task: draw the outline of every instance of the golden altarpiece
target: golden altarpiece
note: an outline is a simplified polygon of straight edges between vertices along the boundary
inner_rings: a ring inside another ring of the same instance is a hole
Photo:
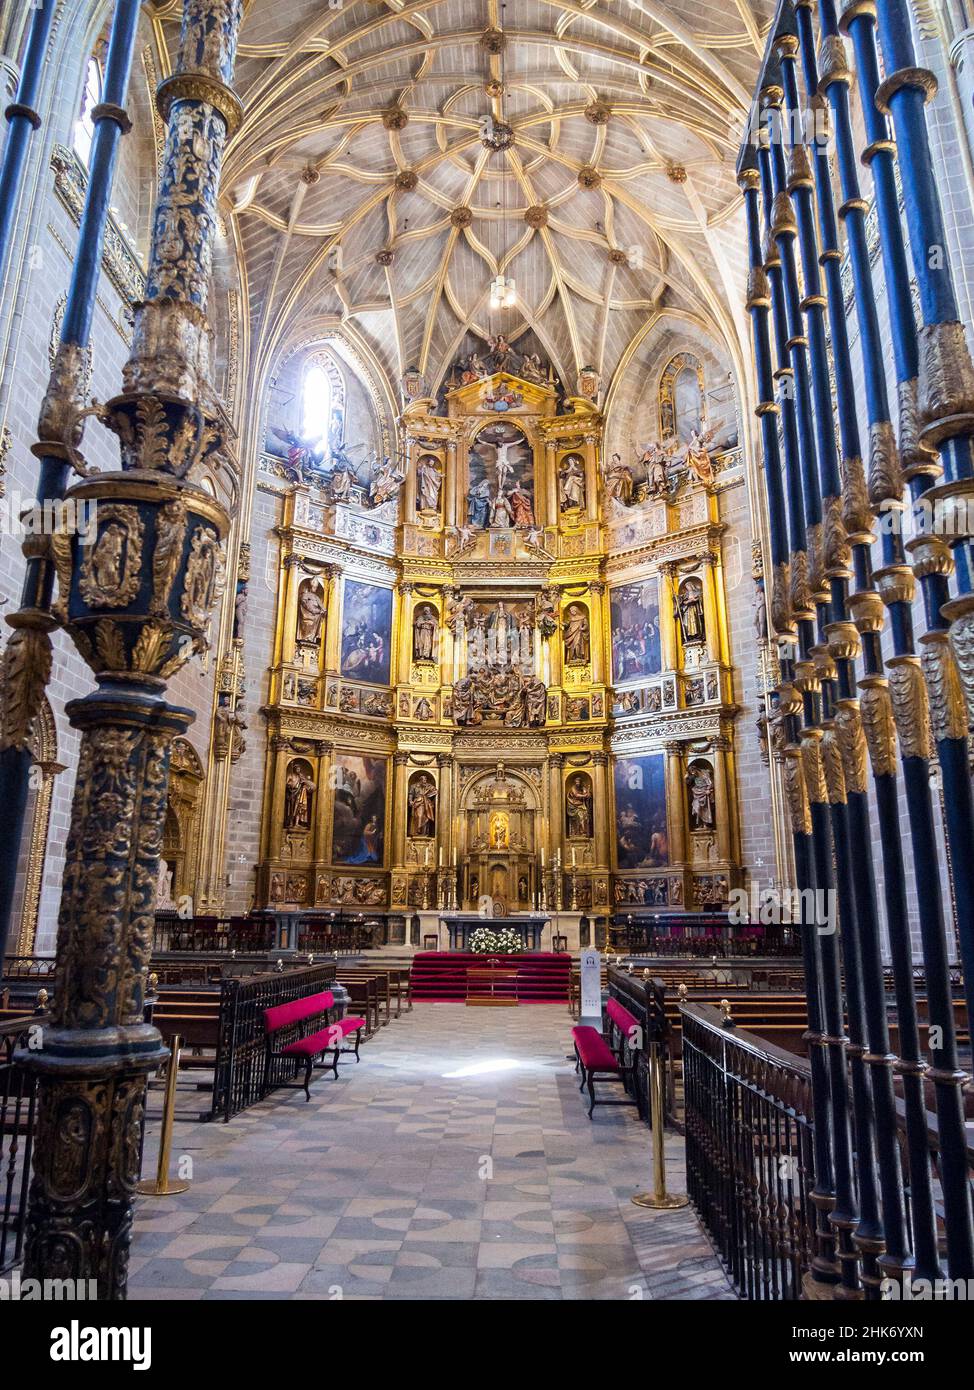
[[[439,398],[415,397],[402,410],[398,459],[385,459],[365,496],[341,470],[321,484],[293,483],[284,499],[277,623],[267,707],[268,741],[257,902],[272,909],[418,912],[557,913],[571,945],[578,945],[578,920],[648,907],[675,911],[719,905],[739,877],[739,842],[733,752],[734,702],[726,629],[717,495],[692,474],[679,487],[660,486],[602,451],[603,418],[592,398],[563,396],[535,359],[524,359],[530,371],[455,372]]]

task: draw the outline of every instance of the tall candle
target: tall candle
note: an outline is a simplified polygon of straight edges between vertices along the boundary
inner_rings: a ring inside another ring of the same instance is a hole
[[[572,848],[572,866],[575,867],[576,865],[576,850],[574,846]]]
[[[441,869],[443,865],[443,849],[442,844],[439,848],[439,858],[438,862]]]
[[[541,865],[543,869],[545,865],[545,851],[543,845],[541,848]]]

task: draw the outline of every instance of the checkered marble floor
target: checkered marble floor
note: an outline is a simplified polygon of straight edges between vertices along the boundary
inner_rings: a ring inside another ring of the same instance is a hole
[[[455,1004],[418,1004],[363,1046],[360,1065],[346,1057],[338,1082],[318,1072],[309,1105],[299,1090],[282,1091],[224,1125],[194,1121],[202,1105],[190,1074],[180,1080],[171,1172],[180,1160],[191,1159],[193,1186],[182,1196],[138,1198],[130,1270],[130,1297],[138,1299],[728,1299],[734,1296],[691,1209],[658,1213],[632,1206],[630,1196],[651,1185],[650,1135],[631,1107],[597,1107],[591,1122],[569,1059],[571,1018],[562,1006],[528,1006],[507,1010],[471,1009]],[[667,1176],[671,1190],[683,1190],[682,1139],[667,1136]],[[148,1127],[144,1173],[154,1172],[158,1119]]]

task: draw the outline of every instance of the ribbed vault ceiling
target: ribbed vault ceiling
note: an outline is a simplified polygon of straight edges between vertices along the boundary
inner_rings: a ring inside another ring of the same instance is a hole
[[[246,268],[254,365],[266,364],[302,326],[325,319],[352,325],[393,379],[415,364],[433,387],[451,363],[469,327],[482,334],[532,329],[568,382],[583,364],[595,365],[606,382],[658,308],[681,310],[727,334],[738,315],[744,249],[733,170],[741,123],[759,64],[773,0],[580,0],[347,0],[337,9],[320,0],[252,0],[246,8],[235,81],[247,114],[227,153],[224,182]],[[516,281],[517,307],[490,312],[489,284],[499,273]],[[492,151],[482,143],[485,117],[514,130],[511,147]],[[177,5],[156,7],[170,49],[176,45]]]

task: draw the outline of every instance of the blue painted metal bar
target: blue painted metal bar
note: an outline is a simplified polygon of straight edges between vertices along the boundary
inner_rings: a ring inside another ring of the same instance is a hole
[[[915,503],[974,492],[971,481],[970,432],[974,419],[974,395],[966,402],[948,401],[942,386],[930,388],[945,364],[937,356],[947,350],[957,365],[970,364],[959,325],[943,222],[922,109],[933,79],[917,67],[907,7],[891,3],[881,7],[880,20],[887,79],[879,83],[875,15],[869,6],[849,5],[843,20],[855,47],[869,143],[864,156],[873,173],[900,394],[900,455],[904,469],[871,470],[870,489],[875,501],[897,509],[905,480]],[[934,1083],[942,1147],[942,1183],[948,1230],[947,1258],[951,1277],[970,1277],[974,1261],[974,1220],[963,1133],[963,1108],[948,964],[938,855],[929,782],[930,728],[924,691],[917,689],[912,627],[913,578],[905,564],[899,527],[886,527],[883,535],[884,567],[874,575],[890,613],[896,655],[890,661],[901,698],[895,705],[903,750],[903,766],[917,883],[924,885],[920,921],[930,1020],[941,1027],[941,1046],[932,1052],[927,1077]],[[950,555],[944,540],[926,530],[907,545],[923,587],[928,630],[922,639],[924,666],[933,701],[933,724],[944,781],[948,841],[962,877],[954,881],[969,1010],[974,1007],[974,812],[966,753],[966,722],[959,694],[952,701],[949,686],[952,664],[945,640]],[[924,322],[918,346],[893,171],[894,151],[884,113],[892,113],[903,176],[905,204]],[[973,601],[963,596],[967,583],[966,536],[954,545],[961,596],[957,616],[962,625]],[[938,443],[951,488],[935,487],[936,468],[929,445]]]
[[[56,360],[39,424],[40,441],[32,449],[40,460],[36,500],[41,503],[63,498],[71,470],[71,462],[79,435],[77,419],[81,405],[81,380],[91,329],[120,138],[129,125],[124,106],[131,70],[140,9],[139,0],[118,0],[109,44],[101,102],[92,113],[94,127],[86,195]],[[6,950],[24,821],[26,814],[31,757],[28,741],[29,727],[23,720],[15,730],[6,730],[0,746],[0,803],[4,806],[5,834],[0,842],[0,960]],[[50,644],[47,634],[57,625],[51,611],[54,579],[53,558],[47,545],[38,546],[32,536],[24,546],[27,562],[20,610],[6,619],[15,630],[7,645],[16,652],[18,642],[32,640]]]
[[[36,107],[57,0],[38,0],[33,15],[15,102],[6,107],[8,130],[0,166],[0,279],[6,266],[15,214],[17,209],[21,182],[31,137],[42,123]]]

